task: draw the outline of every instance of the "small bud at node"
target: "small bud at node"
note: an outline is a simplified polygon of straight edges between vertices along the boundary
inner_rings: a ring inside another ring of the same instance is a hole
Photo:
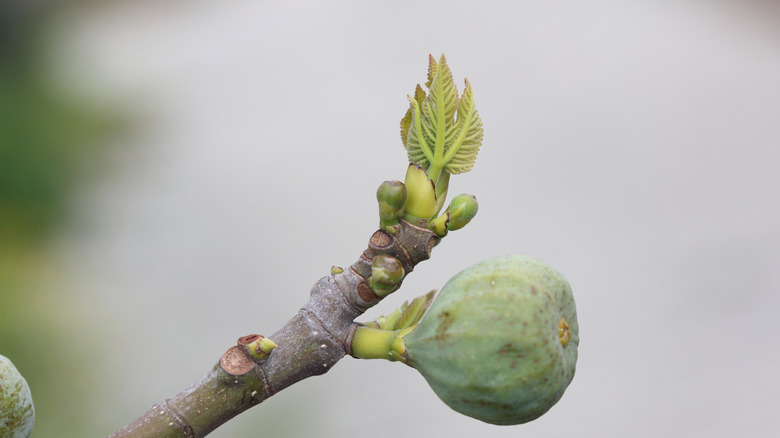
[[[377,255],[372,261],[372,274],[368,281],[371,288],[377,296],[383,297],[395,290],[403,279],[405,273],[402,265],[400,261],[392,256],[382,255]]]

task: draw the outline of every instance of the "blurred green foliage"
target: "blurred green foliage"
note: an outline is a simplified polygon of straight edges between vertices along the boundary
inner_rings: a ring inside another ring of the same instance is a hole
[[[0,3],[0,98],[0,242],[7,244],[14,241],[27,245],[35,241],[45,240],[61,220],[66,210],[68,197],[99,151],[101,144],[100,139],[117,128],[118,119],[99,108],[71,97],[55,87],[40,55],[45,42],[41,37],[46,15],[43,11],[35,12],[7,3]]]
[[[75,437],[96,435],[87,411],[90,389],[89,366],[90,346],[79,344],[79,330],[84,330],[83,324],[74,324],[81,316],[68,299],[68,287],[50,250],[51,239],[68,216],[69,201],[89,170],[99,164],[106,151],[107,139],[121,127],[118,113],[74,97],[56,86],[43,55],[47,49],[46,30],[54,10],[54,2],[0,1],[0,353],[12,359],[30,385],[38,417],[33,436]]]

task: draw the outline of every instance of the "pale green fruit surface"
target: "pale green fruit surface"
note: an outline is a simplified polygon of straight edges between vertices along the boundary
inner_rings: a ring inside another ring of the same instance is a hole
[[[512,255],[498,257],[478,263],[460,272],[445,285],[430,307],[417,328],[403,338],[409,365],[417,369],[440,398],[456,411],[489,423],[504,425],[524,423],[536,419],[550,409],[561,397],[574,376],[579,338],[575,305],[569,283],[562,275],[544,263],[529,257]]]
[[[35,416],[31,393],[28,384],[9,359],[0,354],[0,438],[26,438],[30,436],[33,428]]]

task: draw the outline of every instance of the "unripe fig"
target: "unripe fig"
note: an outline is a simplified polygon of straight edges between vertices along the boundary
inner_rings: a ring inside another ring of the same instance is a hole
[[[0,437],[7,438],[28,438],[31,434],[35,418],[33,403],[30,390],[26,381],[9,359],[0,354]]]
[[[550,409],[561,397],[574,376],[579,338],[575,305],[569,283],[562,275],[547,265],[530,257],[509,255],[493,258],[467,268],[447,282],[417,327],[403,338],[407,363],[421,373],[438,396],[454,410],[492,424],[506,425],[523,423],[536,419]]]

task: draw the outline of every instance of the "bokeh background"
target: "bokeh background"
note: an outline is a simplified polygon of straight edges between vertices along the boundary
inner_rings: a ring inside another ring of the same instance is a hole
[[[515,427],[494,427],[456,414],[440,402],[417,373],[399,364],[346,358],[328,374],[295,385],[218,429],[212,436],[428,436],[771,437],[780,432],[777,321],[780,298],[780,5],[773,1],[646,1],[398,2],[43,1],[0,1],[0,349],[28,378],[38,411],[34,437],[105,436],[136,418],[152,404],[177,393],[201,377],[240,335],[275,332],[304,303],[311,285],[334,265],[349,266],[359,255],[377,224],[375,189],[383,180],[404,178],[406,160],[397,128],[415,84],[425,80],[428,54],[445,53],[458,83],[468,76],[487,132],[475,169],[452,179],[450,193],[471,192],[479,198],[480,214],[465,230],[452,233],[391,297],[367,314],[366,319],[391,311],[403,301],[437,287],[469,264],[503,253],[528,254],[549,263],[569,278],[577,299],[582,339],[577,375],[561,402],[537,422]]]

